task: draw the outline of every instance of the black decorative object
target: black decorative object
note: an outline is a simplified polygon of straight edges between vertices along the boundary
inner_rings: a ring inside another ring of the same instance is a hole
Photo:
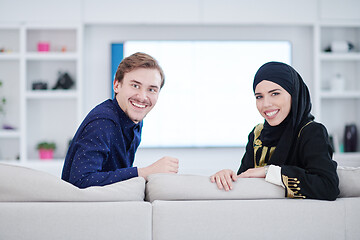
[[[57,81],[55,86],[51,89],[69,89],[74,85],[74,81],[73,80],[69,75],[69,74],[65,72],[66,73],[59,73],[60,76],[59,77]]]
[[[346,41],[333,41],[329,46],[324,49],[325,52],[348,52],[352,50],[354,50],[354,44],[350,42]]]
[[[32,89],[35,90],[46,90],[48,87],[46,82],[36,81],[38,82],[33,82],[32,85]]]
[[[347,152],[356,152],[357,150],[357,128],[355,124],[350,124],[345,126],[344,139],[344,151]]]

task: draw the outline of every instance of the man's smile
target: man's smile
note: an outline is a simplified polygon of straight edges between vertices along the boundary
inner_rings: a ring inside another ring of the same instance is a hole
[[[147,106],[147,104],[143,104],[135,102],[130,100],[130,103],[134,106],[140,108],[146,108]]]

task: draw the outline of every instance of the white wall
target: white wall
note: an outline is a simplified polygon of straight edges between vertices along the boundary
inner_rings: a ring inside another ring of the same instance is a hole
[[[47,0],[0,0],[0,7],[1,11],[0,18],[0,23],[44,23],[51,22],[97,24],[202,24],[258,24],[262,25],[273,24],[311,24],[317,21],[360,20],[359,12],[360,6],[360,1],[356,0],[304,0],[300,1],[278,0],[258,0],[254,1],[244,0],[174,0],[170,1],[166,0],[72,0],[51,1]]]

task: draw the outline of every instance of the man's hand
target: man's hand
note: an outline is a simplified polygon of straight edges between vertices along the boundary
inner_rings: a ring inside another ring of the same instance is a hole
[[[265,169],[264,167],[261,167],[257,168],[251,168],[237,176],[240,178],[265,178],[266,174],[265,176]]]
[[[143,168],[138,168],[138,175],[147,179],[148,176],[155,173],[176,173],[178,172],[179,164],[179,160],[175,158],[166,156],[164,157],[152,164],[147,167]]]
[[[216,182],[218,188],[221,189],[225,189],[225,191],[228,191],[232,189],[233,188],[232,184],[233,180],[234,182],[237,180],[237,176],[235,172],[229,169],[225,169],[216,173],[210,177],[211,182],[214,183]]]

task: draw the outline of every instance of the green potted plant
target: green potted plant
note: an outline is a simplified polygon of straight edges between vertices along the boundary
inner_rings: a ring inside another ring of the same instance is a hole
[[[53,155],[54,151],[56,148],[56,144],[53,142],[48,142],[44,141],[39,143],[38,142],[37,148],[39,152],[39,155],[40,159],[44,160],[48,160],[53,159]]]

